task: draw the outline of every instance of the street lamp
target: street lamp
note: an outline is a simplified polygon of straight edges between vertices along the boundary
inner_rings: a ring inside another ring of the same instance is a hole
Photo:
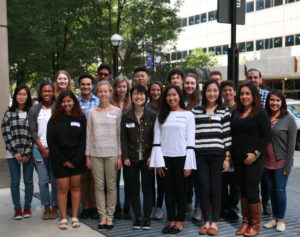
[[[115,79],[118,73],[118,47],[122,44],[123,38],[123,37],[118,34],[113,34],[115,35],[112,35],[110,39],[112,46],[114,46],[115,50],[114,55],[113,66],[114,70],[113,71],[114,75],[113,75]]]

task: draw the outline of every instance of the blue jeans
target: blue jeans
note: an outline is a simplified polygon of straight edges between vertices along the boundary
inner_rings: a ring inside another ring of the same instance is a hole
[[[39,180],[38,184],[39,184],[41,203],[44,206],[49,205],[53,206],[57,206],[56,194],[57,194],[56,182],[52,171],[51,163],[49,158],[43,158],[40,149],[35,145],[33,149],[33,156],[35,164],[35,168],[38,175]],[[50,197],[49,182],[51,185],[51,195]]]
[[[24,207],[28,207],[31,208],[31,204],[33,195],[33,171],[34,163],[32,157],[27,163],[18,163],[18,161],[14,158],[8,158],[7,161],[9,166],[11,182],[11,194],[14,207],[15,210],[21,208],[20,195],[20,187],[19,189],[20,184],[21,174],[21,164],[23,165],[23,179],[25,187],[25,200]]]
[[[279,220],[277,221],[281,221],[284,219],[285,215],[287,201],[286,194],[286,187],[289,175],[285,175],[283,174],[284,168],[274,170],[266,169],[265,167],[265,176],[269,186],[270,190],[271,205],[272,207],[273,218]]]

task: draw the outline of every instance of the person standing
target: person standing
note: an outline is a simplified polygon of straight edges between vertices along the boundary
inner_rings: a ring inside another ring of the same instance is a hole
[[[14,91],[12,104],[7,111],[6,111],[2,120],[1,126],[3,138],[6,146],[6,156],[10,172],[11,186],[11,194],[15,212],[14,217],[15,220],[19,220],[23,218],[23,215],[26,218],[31,217],[31,205],[33,194],[33,175],[34,163],[32,157],[31,159],[33,142],[30,132],[29,122],[27,114],[32,105],[31,94],[29,89],[26,85],[22,84],[17,86]],[[23,168],[23,179],[25,187],[25,195],[24,210],[22,214],[20,198],[20,193],[21,165]]]
[[[177,85],[182,91],[183,87],[183,82],[184,76],[184,72],[180,69],[174,68],[176,69],[173,69],[169,72],[168,77],[168,82],[172,85]]]
[[[80,227],[80,223],[77,217],[80,203],[80,197],[81,175],[85,170],[85,158],[84,153],[85,149],[86,129],[86,119],[83,112],[81,110],[78,100],[72,91],[66,90],[61,92],[58,98],[57,98],[53,112],[47,126],[47,140],[52,168],[54,177],[56,178],[57,190],[57,201],[61,217],[59,224],[59,229],[64,230],[68,229],[67,212],[67,200],[68,192],[70,189],[72,204],[72,227],[76,228]]]
[[[187,177],[191,174],[191,170],[196,168],[196,163],[194,150],[195,140],[195,119],[193,113],[185,110],[183,95],[179,87],[175,85],[168,85],[162,96],[162,105],[154,126],[154,142],[151,155],[150,167],[155,167],[158,174],[162,177],[166,194],[165,202],[166,202],[168,224],[162,229],[162,234],[176,234],[182,231],[183,227],[182,223],[185,219],[186,195],[185,179]]]
[[[53,175],[51,161],[50,161],[48,145],[46,136],[47,134],[47,125],[50,118],[52,114],[52,110],[54,107],[54,89],[53,85],[49,82],[45,82],[40,85],[38,95],[39,95],[38,99],[39,103],[30,108],[28,115],[31,135],[34,141],[33,154],[33,158],[35,163],[35,167],[38,174],[41,204],[44,206],[44,212],[42,216],[42,220],[55,219],[58,217],[57,210],[57,197],[56,199],[57,192],[56,183],[55,179]],[[49,183],[51,186],[51,191],[50,193]]]
[[[285,98],[280,90],[271,90],[266,101],[266,110],[270,117],[271,125],[271,140],[267,147],[265,154],[266,159],[265,164],[265,174],[270,190],[271,203],[273,216],[271,220],[263,226],[266,228],[272,228],[276,227],[277,231],[281,232],[285,231],[285,225],[284,220],[287,202],[286,195],[286,187],[289,175],[292,167],[297,133],[297,126],[294,118],[288,112]]]
[[[81,201],[83,209],[80,215],[80,219],[88,219],[86,218],[99,219],[99,214],[96,207],[95,194],[95,189],[94,180],[90,169],[86,169],[81,178]],[[79,85],[80,91],[81,89],[81,94],[78,98],[79,103],[83,112],[84,112],[86,118],[87,118],[88,110],[95,107],[99,105],[99,99],[92,93],[93,85],[94,78],[89,73],[85,73],[80,75],[78,79]]]
[[[147,90],[149,78],[147,71],[147,69],[143,67],[139,67],[134,70],[134,71],[133,79],[134,85],[141,85],[145,87]]]
[[[54,78],[54,95],[55,99],[57,99],[59,95],[62,91],[67,90],[73,91],[71,82],[71,78],[68,72],[64,70],[61,70],[57,72]]]

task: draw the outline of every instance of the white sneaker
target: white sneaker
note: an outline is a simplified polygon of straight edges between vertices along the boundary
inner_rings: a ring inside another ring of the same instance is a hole
[[[285,230],[285,223],[282,221],[278,221],[276,227],[276,231],[280,232],[284,232]]]
[[[161,220],[163,217],[163,212],[161,208],[157,207],[155,211],[154,219],[159,220]]]
[[[202,212],[200,208],[198,207],[197,206],[194,210],[193,218],[191,219],[198,221],[200,221],[202,218]]]
[[[152,219],[156,218],[155,217],[156,208],[154,207],[152,207],[152,210],[150,218]]]
[[[271,220],[265,224],[264,223],[264,228],[270,229],[276,227],[277,225],[277,224],[276,220],[273,219]]]

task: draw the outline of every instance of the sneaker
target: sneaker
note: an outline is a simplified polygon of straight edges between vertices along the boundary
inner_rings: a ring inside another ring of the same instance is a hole
[[[142,226],[142,229],[145,230],[150,230],[150,226],[151,224],[150,219],[144,219]]]
[[[285,230],[285,223],[282,221],[278,221],[276,227],[276,231],[280,232],[284,232]]]
[[[51,213],[50,211],[49,219],[51,219],[52,220],[57,218],[58,216],[57,209],[56,208],[52,208]]]
[[[264,202],[266,203],[262,203],[263,209],[263,214],[266,215],[271,215],[272,211],[271,209],[270,202]]]
[[[32,215],[31,209],[29,207],[25,207],[23,212],[23,216],[26,218],[30,218]]]
[[[157,220],[161,220],[163,217],[163,213],[162,208],[158,207],[155,209],[154,219]]]
[[[19,208],[15,210],[14,219],[17,220],[21,220],[23,217],[21,208]]]
[[[276,227],[277,223],[275,219],[273,219],[271,220],[265,224],[264,223],[264,228],[270,229]]]
[[[155,219],[155,215],[156,209],[155,207],[152,207],[152,211],[150,217],[151,219]]]
[[[197,206],[194,210],[194,213],[192,219],[194,221],[200,221],[202,218],[202,212],[200,208],[198,207]]]
[[[141,227],[141,219],[136,219],[133,225],[133,229],[140,229]]]
[[[186,205],[186,211],[187,213],[192,211],[192,202],[188,202]]]

